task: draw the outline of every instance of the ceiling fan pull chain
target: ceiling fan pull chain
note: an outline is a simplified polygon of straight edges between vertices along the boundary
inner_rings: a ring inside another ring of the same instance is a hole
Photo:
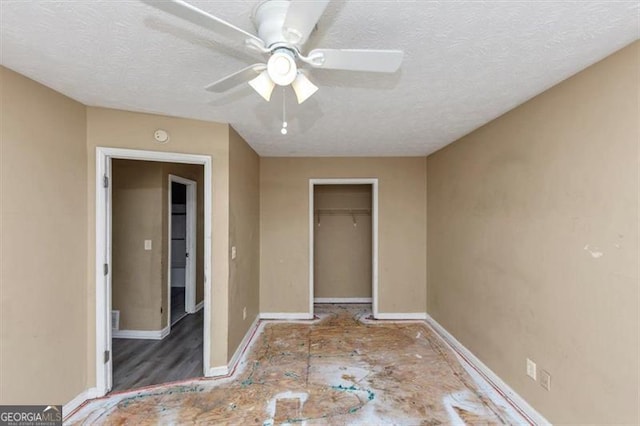
[[[282,116],[283,117],[282,122],[281,135],[286,135],[288,131],[287,129],[288,125],[287,121],[286,120],[286,104],[285,102],[286,98],[286,94],[285,87],[283,87],[282,90],[283,95]]]

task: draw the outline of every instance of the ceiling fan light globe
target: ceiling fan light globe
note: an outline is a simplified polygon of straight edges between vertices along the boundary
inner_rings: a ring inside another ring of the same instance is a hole
[[[267,101],[270,101],[270,98],[275,86],[269,75],[267,70],[265,70],[254,79],[253,79],[248,82],[251,87]]]
[[[273,82],[278,85],[283,86],[289,85],[296,79],[297,71],[295,60],[292,54],[285,50],[279,50],[272,54],[267,63],[267,71]]]
[[[285,75],[290,71],[291,67],[290,62],[285,58],[281,56],[274,61],[274,65],[273,67],[274,73],[276,73],[279,75]]]
[[[303,73],[299,72],[296,78],[291,85],[296,95],[299,105],[305,101],[315,93],[318,89]]]

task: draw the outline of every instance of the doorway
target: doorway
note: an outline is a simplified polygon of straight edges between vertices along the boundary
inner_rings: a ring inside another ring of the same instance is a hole
[[[112,308],[119,320],[112,330],[112,390],[119,391],[202,376],[202,314],[189,315],[194,311],[196,287],[202,288],[203,282],[200,273],[196,284],[196,267],[202,268],[202,259],[196,256],[196,238],[203,239],[203,235],[196,236],[197,223],[202,222],[202,215],[196,215],[197,185],[203,183],[203,166],[161,162],[117,159],[112,161],[112,233]]]
[[[211,269],[211,225],[212,199],[212,160],[210,156],[98,147],[96,158],[96,261],[95,265],[96,279],[96,396],[103,396],[113,388],[112,303],[113,249],[112,234],[113,230],[112,215],[113,198],[112,185],[112,163],[114,159],[147,161],[152,162],[201,165],[203,174],[202,207],[202,232],[198,244],[202,246],[202,267],[197,268],[202,277],[201,306],[204,309],[193,316],[202,315],[200,321],[202,327],[198,333],[202,349],[197,375],[210,375],[210,324],[211,320],[210,305],[211,284],[208,279]],[[165,329],[161,329],[156,337],[157,331],[153,331],[152,343],[164,343]],[[153,239],[150,243],[146,241],[138,241],[140,250],[154,249]],[[163,304],[158,310],[164,318],[169,314],[170,308]],[[176,332],[166,339],[178,338],[180,333]],[[169,273],[168,267],[163,267],[163,276]],[[167,294],[167,285],[162,292]],[[165,199],[164,207],[170,202]],[[166,188],[167,178],[163,180]],[[155,353],[152,348],[149,353]],[[167,225],[163,232],[167,232]],[[167,215],[163,215],[166,221]]]
[[[374,319],[378,314],[378,179],[310,179],[309,196],[309,224],[310,248],[309,282],[310,314],[314,313],[314,303],[371,303]]]
[[[196,240],[197,182],[170,173],[168,185],[169,214],[168,221],[168,234],[170,241],[168,248],[168,290],[169,298],[168,309],[171,327],[191,313],[196,312]]]

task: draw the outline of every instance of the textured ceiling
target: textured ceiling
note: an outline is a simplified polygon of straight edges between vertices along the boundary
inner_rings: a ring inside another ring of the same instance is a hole
[[[471,1],[459,2],[332,0],[306,47],[402,49],[406,55],[400,71],[391,75],[315,70],[309,76],[321,89],[303,105],[296,105],[292,91],[285,94],[290,133],[283,137],[279,132],[282,116],[282,93],[278,90],[268,104],[246,85],[219,96],[203,90],[205,85],[260,59],[215,34],[167,14],[139,1],[0,1],[1,63],[85,104],[230,123],[261,156],[329,156],[424,155],[433,152],[640,37],[638,1]],[[250,17],[255,1],[195,1],[191,4],[255,33]]]

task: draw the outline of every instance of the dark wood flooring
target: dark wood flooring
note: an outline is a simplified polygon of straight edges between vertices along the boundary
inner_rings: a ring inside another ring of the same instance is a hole
[[[185,287],[171,287],[171,322],[172,326],[182,319],[187,314],[185,310]]]
[[[202,309],[196,313],[188,315],[171,328],[171,334],[162,340],[113,339],[113,384],[112,391],[128,390],[150,385],[203,376],[203,322],[204,310]]]

